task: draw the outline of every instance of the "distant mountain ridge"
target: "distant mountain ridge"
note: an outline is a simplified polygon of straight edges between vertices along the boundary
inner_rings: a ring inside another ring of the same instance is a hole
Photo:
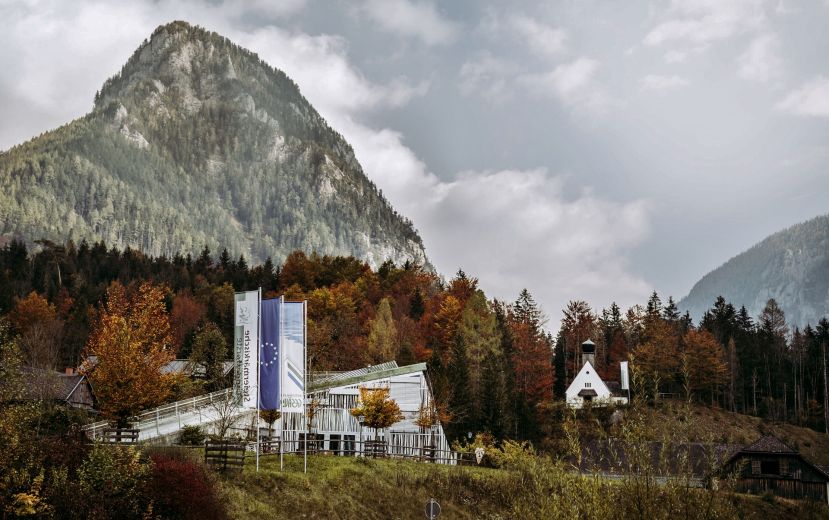
[[[802,327],[808,323],[815,325],[820,318],[829,316],[829,215],[824,215],[790,227],[770,236],[704,276],[678,304],[681,309],[690,311],[694,319],[699,319],[704,311],[711,307],[716,297],[720,294],[736,306],[745,305],[751,315],[756,318],[769,298],[774,298],[785,312],[788,323]]]
[[[119,73],[104,83],[89,114],[0,154],[0,235],[59,241],[70,239],[104,240],[110,246],[137,248],[153,255],[199,252],[206,244],[214,252],[226,246],[233,255],[244,254],[249,261],[260,262],[270,255],[278,261],[295,249],[362,258],[375,267],[384,261],[428,263],[422,241],[411,222],[397,213],[364,174],[350,145],[323,120],[286,75],[219,35],[180,21],[158,27],[130,58]]]

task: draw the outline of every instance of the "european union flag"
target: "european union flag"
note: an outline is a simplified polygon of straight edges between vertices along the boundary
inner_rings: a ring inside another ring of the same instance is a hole
[[[280,307],[281,299],[270,299],[261,301],[261,332],[260,357],[260,391],[259,408],[263,410],[275,410],[280,408],[280,362],[279,358],[280,352]]]

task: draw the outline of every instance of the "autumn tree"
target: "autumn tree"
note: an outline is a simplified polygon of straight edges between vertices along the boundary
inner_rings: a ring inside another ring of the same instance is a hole
[[[190,363],[194,368],[193,373],[201,373],[205,381],[207,390],[213,391],[224,387],[224,362],[228,353],[227,343],[222,333],[216,325],[211,322],[207,322],[197,331],[193,341]]]
[[[688,396],[705,391],[709,392],[713,404],[717,389],[727,381],[728,369],[725,360],[723,348],[712,334],[706,331],[691,330],[683,338],[684,351],[681,356],[681,369],[685,383]]]
[[[552,399],[553,379],[552,355],[553,357],[552,340],[542,329],[545,319],[543,313],[528,291],[524,289],[512,307],[509,317],[512,341],[512,365],[514,373],[514,388],[516,400],[518,428],[520,437],[531,439],[538,435],[539,415],[539,405]]]
[[[185,342],[189,335],[195,330],[205,317],[207,310],[206,305],[196,299],[187,292],[177,294],[174,299],[172,308],[170,314],[170,321],[172,332],[173,343],[176,348],[182,355],[186,355],[190,352],[185,348]]]
[[[362,416],[364,425],[371,428],[375,429],[375,439],[377,438],[378,430],[387,428],[400,421],[405,418],[400,409],[398,404],[390,397],[390,388],[387,386],[373,388],[363,387],[359,387],[359,394],[357,406],[349,411],[356,418]]]
[[[647,388],[642,389],[656,398],[661,390],[674,382],[680,365],[678,342],[674,328],[660,318],[649,322],[645,335],[644,342],[636,346],[631,357],[631,365]]]
[[[348,370],[362,365],[367,359],[357,340],[360,332],[356,311],[356,292],[353,282],[343,282],[335,286],[315,289],[308,296],[308,362],[316,370]]]
[[[379,363],[394,360],[397,344],[397,331],[391,309],[389,298],[383,298],[380,302],[377,308],[377,313],[371,323],[368,339],[369,355],[374,363]]]
[[[162,368],[174,358],[170,325],[165,305],[165,288],[146,282],[130,295],[119,282],[114,282],[108,287],[106,302],[100,311],[86,346],[87,360],[83,368],[95,390],[102,415],[124,426],[130,417],[144,410],[161,404],[170,394],[176,376],[162,373]]]
[[[260,410],[259,413],[260,418],[268,425],[268,436],[272,438],[273,424],[281,418],[281,411],[273,409],[275,410]]]
[[[20,345],[26,365],[39,370],[52,371],[57,368],[60,362],[60,348],[63,335],[64,323],[58,314],[56,307],[39,294],[33,291],[26,297],[17,301],[9,316],[9,321],[20,336]]]
[[[600,341],[599,337],[594,335],[597,318],[587,302],[576,300],[568,302],[563,312],[563,318],[561,324],[561,330],[565,346],[565,387],[569,385],[582,366],[581,357],[581,344],[587,340]],[[603,351],[597,343],[597,359],[601,358]],[[603,369],[602,365],[596,369]]]
[[[500,354],[500,336],[495,317],[483,292],[477,289],[467,300],[466,306],[461,314],[457,334],[464,346],[466,355],[468,359],[470,384],[472,395],[479,395],[484,360],[493,355]]]

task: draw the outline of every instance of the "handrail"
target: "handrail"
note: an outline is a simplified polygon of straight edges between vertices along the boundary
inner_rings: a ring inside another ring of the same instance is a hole
[[[143,412],[129,419],[134,428],[143,429],[142,426],[157,425],[159,421],[176,416],[181,418],[181,414],[197,411],[203,407],[229,399],[233,388],[228,388],[170,403]],[[90,437],[97,438],[104,429],[110,427],[110,421],[99,421],[81,427]]]

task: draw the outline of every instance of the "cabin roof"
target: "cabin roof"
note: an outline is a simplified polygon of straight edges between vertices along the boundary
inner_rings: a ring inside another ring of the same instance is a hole
[[[24,399],[31,400],[40,398],[39,391],[44,391],[49,398],[61,401],[68,401],[81,383],[85,380],[85,376],[81,374],[68,374],[52,370],[42,369],[31,367],[24,367],[20,370],[26,377],[30,384],[25,385],[23,395]],[[37,383],[31,384],[33,380],[37,380]]]
[[[775,436],[769,435],[765,435],[750,445],[742,449],[741,452],[752,453],[788,454],[797,454],[798,452],[787,445]]]

